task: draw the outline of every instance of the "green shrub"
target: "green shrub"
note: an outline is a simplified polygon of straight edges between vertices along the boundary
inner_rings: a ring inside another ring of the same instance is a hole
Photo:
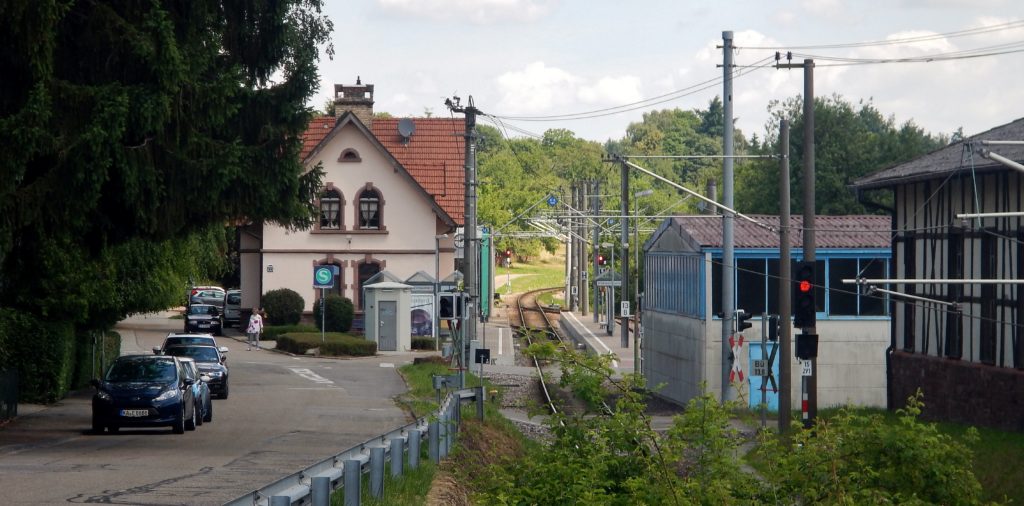
[[[322,323],[326,325],[326,332],[348,332],[351,328],[354,315],[354,306],[351,300],[337,294],[328,294],[324,299],[324,305],[326,309],[324,319],[321,315],[321,305],[318,303],[314,304],[314,317],[316,328],[320,331]]]
[[[280,335],[291,333],[313,333],[318,332],[319,329],[315,326],[303,324],[298,324],[296,325],[279,325],[265,326],[262,339],[269,340],[277,340]]]
[[[435,342],[434,338],[430,337],[412,337],[411,342],[411,348],[414,350],[435,350]]]
[[[286,288],[282,288],[269,291],[264,294],[262,300],[264,309],[267,315],[267,321],[277,325],[294,325],[299,323],[303,311],[305,307],[305,302],[301,295],[294,291]]]
[[[4,351],[0,356],[5,360],[0,366],[16,369],[19,377],[19,401],[51,403],[61,399],[69,390],[75,370],[76,342],[74,328],[70,323],[41,321],[30,315],[5,308],[0,311],[0,343]]]
[[[304,354],[310,349],[319,348],[322,355],[337,356],[373,356],[376,352],[376,343],[371,341],[339,333],[327,333],[324,337],[327,342],[321,342],[321,333],[302,333],[298,332],[280,335],[277,339],[277,349],[296,354]]]

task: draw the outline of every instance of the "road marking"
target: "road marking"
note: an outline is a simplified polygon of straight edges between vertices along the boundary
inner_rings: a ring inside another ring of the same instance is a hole
[[[503,353],[503,347],[502,343],[503,335],[503,328],[499,327],[498,330],[498,345],[499,343],[498,351],[498,355],[502,355]]]
[[[302,377],[313,382],[323,384],[333,384],[334,382],[319,375],[315,373],[309,369],[303,368],[290,368],[290,370]]]
[[[378,365],[382,368],[393,368],[396,366],[392,363],[382,363]]]
[[[600,340],[591,330],[584,326],[572,312],[562,314],[567,314],[571,319],[577,323],[580,328],[588,334],[599,344],[609,353],[614,354],[611,349]],[[613,368],[615,368],[619,365],[617,360],[613,360],[612,363]]]

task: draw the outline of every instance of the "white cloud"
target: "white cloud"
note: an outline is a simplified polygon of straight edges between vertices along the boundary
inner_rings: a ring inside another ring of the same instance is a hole
[[[419,17],[435,20],[468,20],[478,24],[505,23],[512,21],[531,21],[544,16],[550,11],[555,0],[377,0],[378,4],[385,10],[408,16]]]
[[[540,113],[555,110],[570,110],[570,105],[574,103],[575,91],[581,79],[561,69],[546,66],[544,62],[534,62],[527,65],[523,70],[507,72],[497,78],[497,85],[500,96],[499,109],[507,114]]]
[[[582,102],[590,104],[609,104],[618,105],[635,102],[642,100],[641,83],[639,78],[631,76],[623,76],[619,77],[602,77],[593,85],[585,85],[580,87],[577,95]]]

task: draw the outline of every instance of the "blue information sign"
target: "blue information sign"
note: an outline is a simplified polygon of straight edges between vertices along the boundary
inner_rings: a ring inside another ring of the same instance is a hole
[[[557,203],[557,198],[554,196],[548,196],[547,201],[548,205],[554,207]]]
[[[313,273],[314,281],[313,288],[328,289],[333,288],[334,284],[334,279],[337,268],[337,266],[329,265],[325,265],[321,266],[315,266]]]

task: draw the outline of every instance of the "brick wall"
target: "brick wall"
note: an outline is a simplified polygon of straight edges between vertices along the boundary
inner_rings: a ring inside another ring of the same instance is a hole
[[[922,418],[937,421],[951,421],[1006,430],[1024,431],[1024,371],[1015,369],[989,366],[960,360],[953,360],[898,351],[891,356],[892,378],[889,386],[893,409],[904,407],[907,398],[920,388],[924,394]]]

